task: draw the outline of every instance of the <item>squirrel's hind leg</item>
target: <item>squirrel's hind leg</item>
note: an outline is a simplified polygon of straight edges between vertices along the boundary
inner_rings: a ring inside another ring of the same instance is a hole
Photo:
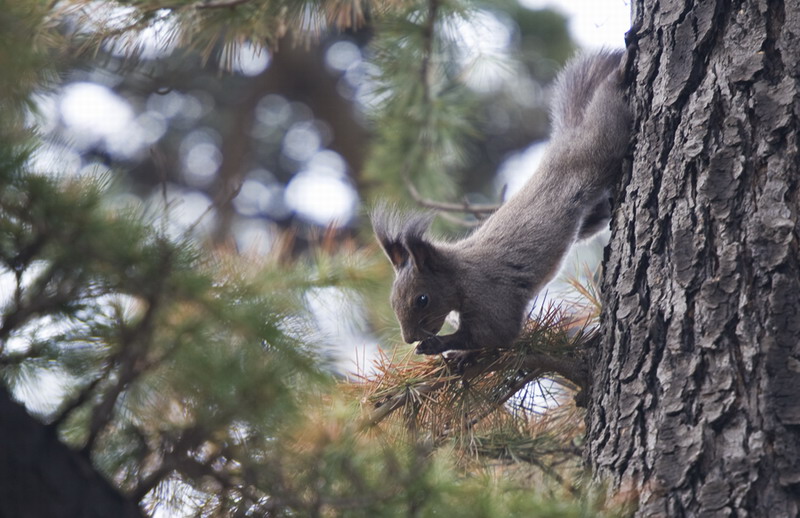
[[[586,239],[592,236],[606,227],[610,219],[611,213],[611,203],[609,197],[604,195],[586,214],[582,220],[580,229],[578,235],[578,240]]]

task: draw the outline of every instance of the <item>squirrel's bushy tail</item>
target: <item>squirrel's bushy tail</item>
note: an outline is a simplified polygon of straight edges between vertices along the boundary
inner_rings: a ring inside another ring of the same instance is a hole
[[[624,50],[602,50],[594,53],[584,53],[572,59],[558,77],[551,109],[552,131],[553,137],[570,130],[579,129],[586,121],[587,109],[601,90],[606,81],[611,81],[616,88],[620,88],[622,83],[622,74],[621,63],[624,54]]]
[[[560,174],[556,175],[563,186],[572,183],[576,190],[575,196],[582,208],[582,219],[579,232],[579,238],[588,237],[604,226],[610,214],[609,194],[611,187],[622,171],[622,160],[629,146],[631,119],[630,109],[626,101],[623,62],[625,52],[621,50],[603,51],[582,54],[570,61],[557,79],[552,106],[552,130],[549,150],[554,156],[551,166]]]

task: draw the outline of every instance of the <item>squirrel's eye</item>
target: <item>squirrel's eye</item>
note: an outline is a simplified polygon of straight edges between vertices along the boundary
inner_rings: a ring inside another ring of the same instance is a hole
[[[415,305],[418,309],[422,309],[426,307],[427,306],[429,302],[429,297],[425,294],[423,294],[418,296],[415,300]]]

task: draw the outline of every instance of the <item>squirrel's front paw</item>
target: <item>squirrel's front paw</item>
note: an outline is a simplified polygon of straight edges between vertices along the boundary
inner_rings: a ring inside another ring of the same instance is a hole
[[[452,351],[445,354],[444,357],[445,362],[451,370],[462,375],[468,366],[476,364],[479,353],[477,350],[470,350]]]
[[[441,340],[438,336],[431,336],[420,341],[415,350],[415,354],[420,354],[429,355],[438,354],[446,350]]]

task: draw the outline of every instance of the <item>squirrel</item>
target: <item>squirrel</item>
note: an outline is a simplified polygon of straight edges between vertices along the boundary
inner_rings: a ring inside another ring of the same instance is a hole
[[[631,115],[625,96],[623,51],[601,51],[572,59],[557,78],[551,112],[552,124],[551,139],[538,169],[521,190],[504,203],[470,235],[456,242],[434,241],[425,236],[434,215],[427,213],[402,214],[384,204],[378,204],[371,214],[374,233],[393,266],[396,275],[391,294],[391,303],[401,326],[402,339],[408,344],[418,342],[416,354],[436,354],[448,351],[500,348],[510,345],[521,332],[529,302],[541,288],[555,276],[567,251],[574,242],[592,235],[606,226],[611,214],[610,189],[622,170],[622,160],[629,146]],[[459,313],[459,329],[450,335],[438,336],[448,314],[454,310]]]

